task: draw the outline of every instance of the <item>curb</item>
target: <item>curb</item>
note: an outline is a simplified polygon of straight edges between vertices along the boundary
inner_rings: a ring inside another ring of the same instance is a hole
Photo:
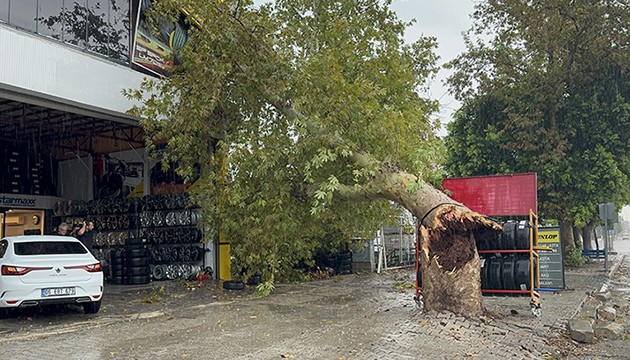
[[[610,270],[607,274],[606,276],[607,278],[602,285],[599,291],[601,293],[607,291],[609,285],[610,279],[618,269],[621,264],[625,261],[626,255],[622,255],[621,257],[616,257],[620,260],[619,261],[615,261],[612,265]]]

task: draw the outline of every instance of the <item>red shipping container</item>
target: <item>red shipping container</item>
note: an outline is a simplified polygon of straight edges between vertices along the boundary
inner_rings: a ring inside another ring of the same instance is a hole
[[[529,215],[530,209],[537,215],[537,173],[516,174],[443,179],[442,188],[450,197],[466,206],[470,209],[484,215],[493,216],[510,216]]]

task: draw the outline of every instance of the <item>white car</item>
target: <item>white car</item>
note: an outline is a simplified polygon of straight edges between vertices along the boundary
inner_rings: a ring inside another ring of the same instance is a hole
[[[67,236],[37,236],[26,236],[8,237],[0,240],[0,309],[24,307],[52,304],[82,304],[85,313],[91,314],[99,312],[103,290],[103,274],[101,264],[87,249],[80,241],[75,238]]]

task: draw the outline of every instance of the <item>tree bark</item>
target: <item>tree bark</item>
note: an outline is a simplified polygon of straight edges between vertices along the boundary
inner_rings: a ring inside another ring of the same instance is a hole
[[[583,245],[582,234],[582,229],[576,226],[573,226],[573,230],[574,246],[577,248],[583,248],[582,243]]]
[[[583,248],[587,250],[592,250],[593,248],[592,237],[593,229],[595,225],[595,221],[590,221],[582,230]]]
[[[560,224],[561,244],[563,249],[570,248],[574,248],[573,231],[573,226],[572,221],[568,220],[562,220],[558,223]]]

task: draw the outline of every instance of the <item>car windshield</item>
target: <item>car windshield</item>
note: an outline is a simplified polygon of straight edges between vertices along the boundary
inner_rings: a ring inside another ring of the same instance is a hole
[[[14,251],[16,255],[50,255],[73,254],[84,254],[88,252],[83,245],[78,242],[56,241],[34,241],[30,242],[18,242],[14,243]]]

